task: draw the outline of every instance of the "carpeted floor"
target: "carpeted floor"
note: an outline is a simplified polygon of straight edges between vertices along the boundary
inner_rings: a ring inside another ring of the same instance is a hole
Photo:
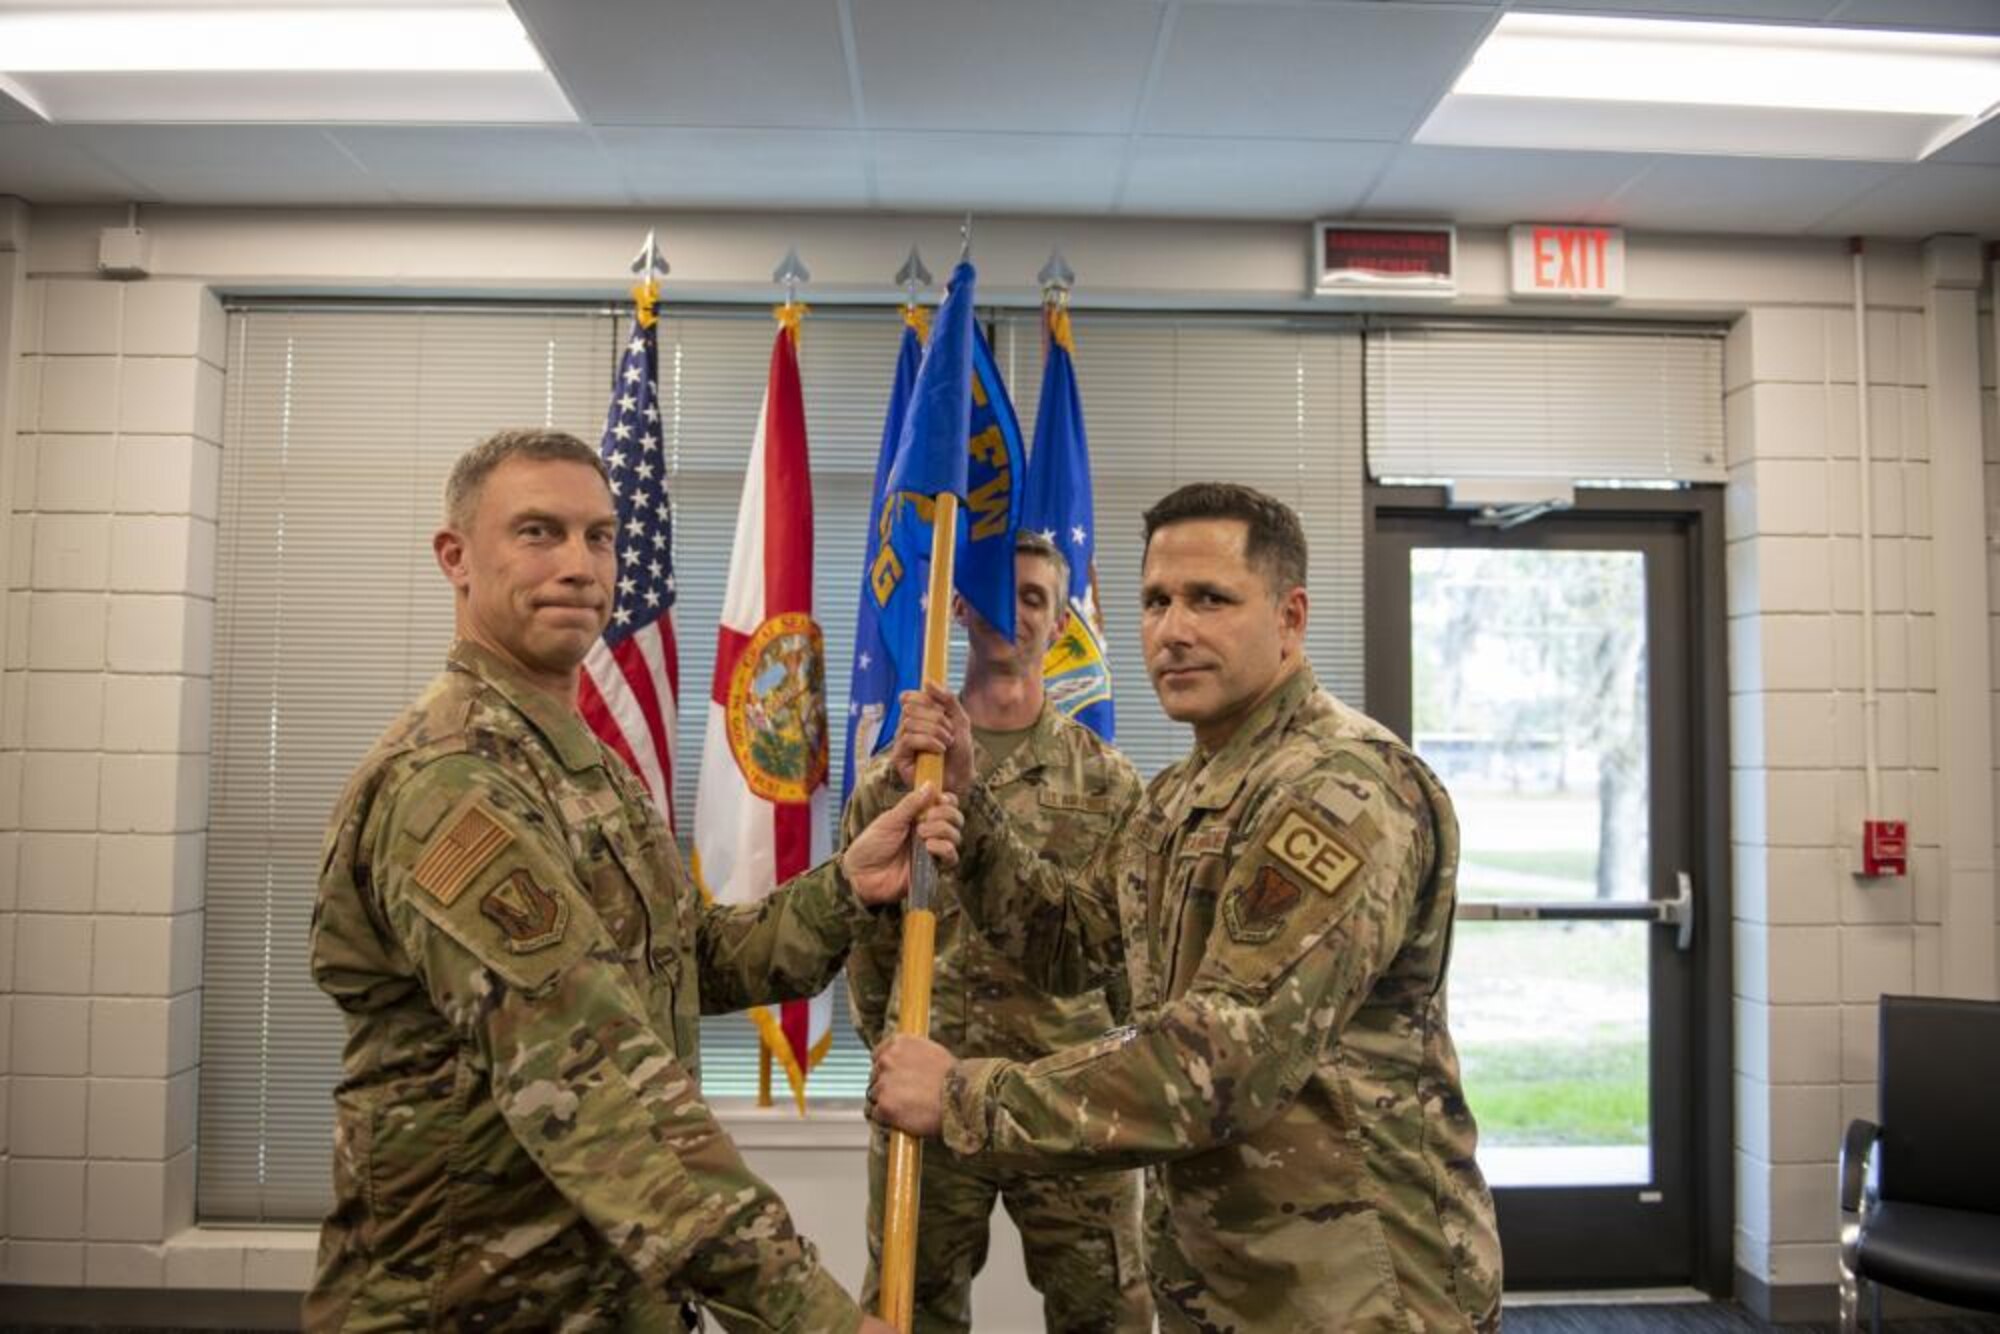
[[[1618,1306],[1598,1305],[1542,1305],[1507,1308],[1504,1323],[1505,1334],[1833,1334],[1834,1324],[1769,1324],[1732,1305],[1690,1303]],[[1967,1316],[1962,1318],[1901,1321],[1885,1324],[1885,1334],[2000,1334],[2000,1317]],[[69,1334],[74,1327],[14,1324],[0,1320],[0,1334]],[[198,1332],[115,1326],[98,1326],[99,1334],[194,1334]]]
[[[1773,1325],[1732,1304],[1595,1305],[1509,1307],[1504,1320],[1505,1334],[1834,1334],[1834,1323]],[[1884,1322],[1884,1334],[2000,1334],[2000,1317],[1968,1316],[1957,1318]]]

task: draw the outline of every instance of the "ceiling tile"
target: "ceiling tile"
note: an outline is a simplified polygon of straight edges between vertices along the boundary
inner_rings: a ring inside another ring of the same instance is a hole
[[[1005,4],[940,4],[933,0],[854,0],[854,21],[865,111],[870,127],[886,129],[1036,131],[1078,134],[1130,131],[1152,58],[1163,7],[1157,0],[1099,0],[1083,6],[1067,0],[1011,0]]]
[[[1865,235],[1917,237],[1942,232],[1965,232],[1989,236],[2000,234],[2000,167],[1956,165],[1929,161],[1904,168],[1880,186],[1820,222],[1810,230],[1820,235]]]
[[[1127,140],[1122,136],[1085,136],[1030,134],[929,133],[885,131],[872,136],[881,207],[892,209],[950,211],[1108,213]]]
[[[5,89],[0,87],[0,123],[18,123],[41,124],[43,119],[21,102],[6,93]],[[0,84],[4,84],[4,80],[0,80]]]
[[[592,124],[763,127],[852,127],[853,107],[835,3],[805,4],[785,0],[599,0],[511,0],[583,119]]]
[[[247,125],[129,125],[74,127],[79,142],[125,174],[148,185],[151,198],[174,204],[372,204],[393,202],[386,188],[372,179],[318,127]]]
[[[151,190],[93,154],[79,139],[79,130],[36,123],[32,124],[0,124],[0,162],[6,165],[0,176],[0,193],[16,195],[38,205],[156,199]]]
[[[1389,144],[1294,140],[1149,136],[1138,141],[1119,207],[1122,213],[1227,218],[1304,219],[1352,212],[1395,149]]]
[[[1460,70],[1492,21],[1491,13],[1425,6],[1283,7],[1190,3],[1178,12],[1170,47],[1143,126],[1148,133],[1399,140],[1418,123]]]
[[[630,200],[617,171],[586,130],[564,127],[353,127],[328,131],[331,137],[364,166],[370,178],[400,203],[427,205],[520,206],[559,204],[586,206],[626,205]]]
[[[1897,164],[1776,159],[1664,156],[1657,159],[1606,207],[1605,220],[1653,230],[1785,234],[1803,231],[1902,170]]]
[[[1986,165],[2000,165],[2000,116],[1970,131],[1941,150],[1930,160],[1948,163]]]
[[[1531,150],[1492,150],[1415,146],[1403,148],[1360,207],[1370,217],[1444,217],[1467,223],[1512,223],[1520,220],[1604,222],[1606,202],[1648,165],[1648,159],[1639,155]]]
[[[2000,32],[2000,5],[1993,0],[1844,0],[1831,8],[1827,17],[1834,23],[1858,25],[1885,25],[1900,28],[1929,28],[1959,30],[1971,32]]]
[[[599,139],[637,203],[652,206],[772,208],[797,207],[866,208],[869,203],[864,135],[851,131],[703,130],[623,128],[598,131]]]

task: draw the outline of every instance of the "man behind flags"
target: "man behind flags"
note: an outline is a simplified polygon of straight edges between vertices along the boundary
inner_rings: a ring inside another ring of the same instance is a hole
[[[752,903],[830,854],[827,794],[828,749],[822,632],[813,615],[813,513],[797,345],[803,306],[790,302],[779,309],[767,387],[747,467],[722,613],[695,815],[695,873],[718,903]],[[761,1006],[750,1011],[767,1049],[782,1065],[802,1113],[806,1075],[823,1056],[830,1040],[831,997],[823,992],[808,1001],[786,1001],[775,1014]]]
[[[1056,710],[1092,729],[1107,742],[1115,739],[1112,685],[1102,643],[1094,558],[1094,503],[1087,441],[1076,383],[1069,312],[1061,288],[1053,288],[1044,308],[1046,354],[1033,453],[1024,488],[1021,526],[1040,533],[1062,551],[1068,563],[1067,613],[1044,662],[1044,677],[1049,700]]]
[[[1046,1326],[1059,1333],[1151,1330],[1152,1311],[1140,1261],[1138,1180],[1135,1174],[1029,1178],[932,1153],[922,1156],[915,1231],[913,1334],[940,1334],[972,1328],[971,1288],[987,1256],[993,1206],[1002,1201],[1020,1232],[1029,1281],[1042,1295]],[[1003,630],[961,590],[952,611],[966,630],[968,651],[961,697],[976,729],[976,769],[996,800],[1033,828],[1044,854],[1077,868],[1131,810],[1141,791],[1135,772],[1107,744],[1045,702],[1043,665],[1069,609],[1071,583],[1064,552],[1024,526],[1008,540],[1015,576],[1013,625]],[[958,1055],[1006,1056],[1023,1061],[1097,1037],[1123,1012],[1122,1000],[1097,992],[1059,999],[1031,986],[1022,970],[963,927],[967,919],[950,907],[959,890],[949,875],[939,879],[931,1035]],[[878,929],[857,939],[848,961],[849,994],[856,1031],[873,1048],[892,1030],[909,979],[898,977],[901,914],[886,914]],[[1004,406],[1004,389],[980,355],[975,327],[963,406],[928,380],[902,436],[908,448],[929,440],[941,453],[955,444],[949,425],[933,434],[915,412],[971,413],[970,447],[958,446],[958,461],[976,469],[994,403]],[[849,840],[909,791],[914,752],[891,724],[879,740],[897,739],[892,753],[867,759],[871,746],[857,741],[842,836]],[[877,1302],[888,1279],[882,1237],[890,1186],[888,1136],[878,1129],[871,1143],[868,1220],[870,1264],[861,1295],[865,1305]],[[924,514],[904,493],[949,490],[951,460],[938,458],[893,464],[888,502]],[[922,370],[927,378],[957,367],[945,361],[948,320],[969,318],[970,270],[962,264],[939,320],[940,333]],[[894,542],[870,566],[925,588],[928,576],[897,570]],[[921,645],[901,645],[886,631],[879,636],[893,657],[917,658]],[[979,525],[978,479],[969,477],[970,528]],[[909,391],[900,379],[890,408],[893,423]],[[866,613],[886,580],[863,595]]]

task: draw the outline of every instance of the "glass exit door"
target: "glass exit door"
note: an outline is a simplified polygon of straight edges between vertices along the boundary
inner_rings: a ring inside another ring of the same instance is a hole
[[[1714,1184],[1705,1155],[1730,1151],[1698,1131],[1718,1066],[1703,1057],[1700,950],[1712,937],[1703,927],[1705,807],[1696,783],[1702,736],[1690,538],[1686,521],[1558,515],[1510,529],[1472,523],[1464,513],[1378,511],[1370,555],[1370,710],[1410,740],[1451,791],[1461,826],[1459,906],[1447,1000],[1468,1098],[1481,1129],[1480,1160],[1498,1200],[1510,1287],[1695,1283]]]

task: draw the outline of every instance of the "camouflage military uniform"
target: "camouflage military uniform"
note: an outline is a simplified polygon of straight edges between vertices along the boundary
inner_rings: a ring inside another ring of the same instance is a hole
[[[1053,1331],[1151,1331],[1152,1315],[1139,1236],[1139,1179],[1135,1172],[1063,1177],[1033,1176],[932,1152],[924,1155],[915,1293],[918,1334],[969,1330],[972,1280],[985,1262],[991,1213],[998,1196],[1019,1227],[1029,1280],[1043,1296],[1047,1328]],[[954,1053],[1028,1061],[1101,1036],[1126,1009],[1122,980],[1112,991],[1057,998],[1035,989],[1018,966],[968,927],[950,873],[941,877],[931,1036]],[[1088,730],[1045,705],[1030,734],[997,765],[982,749],[974,760],[990,794],[1006,808],[1012,827],[1036,850],[1076,872],[1127,816],[1141,793],[1131,764]],[[901,915],[883,914],[884,921],[848,957],[849,994],[856,1028],[871,1048],[894,1024]],[[854,836],[905,792],[890,758],[881,755],[864,770],[844,814],[843,840]],[[871,1148],[868,1229],[872,1257],[862,1301],[871,1305],[879,1288],[877,1271],[887,1134],[878,1129]]]
[[[968,795],[964,872],[990,891],[970,907],[983,930],[1053,990],[1087,984],[1122,957],[1133,988],[1135,1028],[1027,1065],[993,1058],[959,1061],[946,1080],[943,1140],[954,1151],[1021,1168],[1148,1165],[1147,1222],[1151,1279],[1165,1331],[1489,1331],[1499,1326],[1500,1253],[1491,1198],[1474,1159],[1476,1135],[1445,1020],[1443,985],[1455,898],[1457,834],[1449,799],[1426,768],[1384,728],[1319,690],[1308,666],[1280,686],[1213,755],[1196,754],[1155,778],[1135,819],[1083,878],[1068,883],[1037,860],[978,782]]]
[[[384,734],[348,785],[330,827],[311,942],[314,978],[347,1014],[345,1076],[336,1091],[335,1205],[325,1224],[304,1323],[310,1330],[450,1329],[569,1330],[682,1324],[672,1305],[696,1298],[730,1330],[855,1330],[860,1314],[795,1231],[779,1199],[747,1167],[699,1094],[697,1016],[817,992],[830,982],[854,931],[870,915],[829,862],[756,907],[703,908],[643,790],[570,709],[531,688],[485,651],[462,642],[424,696]]]

